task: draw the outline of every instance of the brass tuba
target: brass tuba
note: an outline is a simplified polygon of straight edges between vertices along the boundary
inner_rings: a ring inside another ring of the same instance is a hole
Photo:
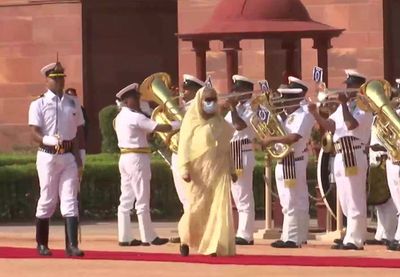
[[[363,85],[361,88],[361,94],[368,102],[370,110],[376,114],[376,119],[373,124],[375,128],[377,137],[382,142],[392,158],[397,161],[400,160],[400,118],[391,106],[390,97],[392,92],[390,83],[385,80],[371,80]]]
[[[262,140],[261,139],[266,136],[283,136],[287,134],[284,128],[278,118],[276,113],[273,112],[273,108],[269,101],[269,96],[265,93],[254,98],[251,103],[251,107],[255,107],[256,111],[250,119],[250,123],[256,134],[258,139]],[[291,146],[287,144],[281,144],[277,145],[266,146],[266,151],[271,158],[277,159],[281,159],[288,155],[291,150]]]
[[[144,80],[140,86],[139,90],[141,94],[142,99],[148,101],[155,101],[159,106],[152,111],[151,119],[160,124],[169,124],[173,121],[183,121],[183,114],[175,101],[169,88],[171,87],[171,77],[166,73],[160,72],[151,75]],[[156,133],[162,140],[171,152],[177,153],[178,149],[178,131],[174,131],[172,132],[164,133],[158,132]]]

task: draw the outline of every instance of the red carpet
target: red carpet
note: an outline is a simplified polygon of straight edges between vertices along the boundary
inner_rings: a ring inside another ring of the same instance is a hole
[[[276,265],[299,266],[316,266],[321,267],[325,266],[334,267],[364,267],[387,268],[400,268],[400,259],[389,259],[365,257],[337,257],[327,256],[323,257],[309,256],[289,256],[267,255],[239,255],[232,257],[214,257],[195,255],[187,257],[182,257],[177,254],[155,253],[125,252],[97,251],[85,251],[85,257],[78,259],[87,260],[117,260],[140,261],[167,262],[199,263],[206,264],[246,265]],[[0,259],[29,259],[33,258],[46,259],[61,259],[66,258],[63,250],[53,250],[53,257],[41,257],[37,254],[36,249],[28,248],[0,247]]]

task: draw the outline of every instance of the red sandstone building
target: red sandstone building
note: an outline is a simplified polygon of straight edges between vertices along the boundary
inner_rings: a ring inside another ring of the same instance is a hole
[[[26,0],[0,0],[0,151],[8,151],[31,148],[31,144],[27,124],[27,112],[30,100],[44,91],[44,79],[38,72],[42,66],[54,60],[57,52],[67,71],[67,86],[76,87],[88,112],[91,125],[90,138],[90,151],[99,151],[100,133],[98,129],[98,110],[114,102],[114,95],[121,88],[134,81],[139,82],[152,73],[159,71],[169,72],[176,83],[183,73],[196,74],[196,53],[191,42],[179,40],[176,34],[192,33],[207,24],[211,17],[218,18],[213,12],[222,0]],[[400,75],[400,0],[301,0],[310,19],[343,30],[340,36],[331,38],[327,62],[330,86],[337,87],[344,78],[343,69],[355,68],[372,78],[384,78],[392,82]],[[282,73],[287,65],[287,51],[280,38],[269,38],[265,40],[240,40],[237,49],[237,72],[256,80],[267,78],[274,88],[282,81]],[[212,76],[214,85],[221,91],[227,90],[227,55],[226,42],[219,40],[211,40],[206,55],[206,72]],[[318,51],[313,39],[307,38],[295,41],[291,58],[292,70],[306,81],[310,81],[312,67],[318,63]],[[291,15],[298,15],[298,10],[291,10],[291,5],[298,0],[229,0],[234,5],[242,5],[243,12],[247,5],[261,5],[257,15],[265,20],[291,20]],[[280,10],[282,6],[287,7],[285,11]]]

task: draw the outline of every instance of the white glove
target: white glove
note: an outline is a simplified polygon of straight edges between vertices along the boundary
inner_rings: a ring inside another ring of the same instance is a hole
[[[121,109],[123,106],[123,102],[118,100],[115,101],[118,109]]]
[[[80,152],[80,156],[82,163],[82,167],[86,166],[85,165],[86,151],[85,149],[80,149],[79,152]]]
[[[55,146],[59,144],[60,143],[59,138],[55,137],[56,136],[51,136],[45,135],[44,137],[43,135],[42,142],[43,144],[49,146]]]
[[[181,122],[179,121],[172,121],[170,125],[171,125],[173,131],[179,130],[181,126]]]

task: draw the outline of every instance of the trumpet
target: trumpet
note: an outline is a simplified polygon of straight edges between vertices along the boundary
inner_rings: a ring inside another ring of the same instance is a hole
[[[244,96],[252,94],[258,94],[265,93],[261,90],[255,90],[253,91],[238,92],[226,93],[219,93],[218,95],[218,99],[223,100],[237,97]]]
[[[295,107],[305,105],[312,103],[319,105],[323,105],[333,103],[340,103],[339,99],[331,97],[333,96],[336,97],[341,94],[348,94],[356,92],[359,92],[359,89],[341,89],[329,90],[325,88],[324,90],[318,92],[317,101],[313,101],[309,100],[304,97],[300,97],[287,99],[280,97],[275,97],[271,98],[271,102],[270,103],[273,107],[273,109],[282,109]],[[284,104],[287,102],[293,103],[295,101],[299,102],[303,101],[303,103],[290,104],[286,105]],[[351,101],[357,98],[359,96],[353,96],[348,99]]]

